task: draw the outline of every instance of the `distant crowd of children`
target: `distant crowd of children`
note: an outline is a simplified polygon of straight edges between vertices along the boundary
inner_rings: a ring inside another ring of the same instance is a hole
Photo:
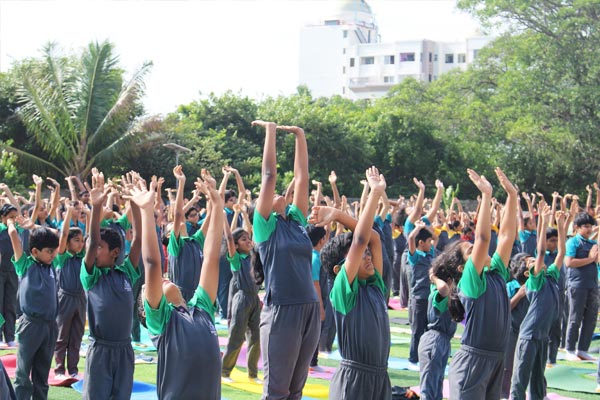
[[[255,199],[236,169],[225,165],[220,186],[209,171],[202,169],[190,197],[185,195],[186,176],[181,166],[174,167],[176,189],[163,189],[164,179],[132,172],[113,180],[94,168],[87,180],[67,176],[70,197],[62,197],[59,181],[33,175],[34,191],[27,200],[0,182],[0,349],[17,348],[17,366],[14,387],[4,370],[0,371],[0,399],[47,399],[51,362],[57,380],[84,379],[83,398],[93,400],[131,398],[135,362],[132,342],[141,342],[140,323],[147,328],[158,351],[157,394],[160,399],[221,399],[221,382],[232,382],[231,375],[245,340],[248,348],[247,378],[264,386],[262,399],[301,399],[309,370],[319,371],[318,351],[332,352],[335,336],[342,360],[329,386],[330,399],[392,399],[392,388],[387,369],[391,343],[388,305],[391,295],[408,308],[411,333],[409,368],[420,372],[421,399],[442,399],[442,387],[458,322],[464,324],[460,348],[453,356],[449,366],[450,399],[467,399],[543,399],[546,395],[545,369],[555,366],[559,348],[565,348],[567,361],[596,359],[588,353],[598,314],[598,223],[600,216],[600,188],[588,186],[586,206],[580,206],[576,195],[553,193],[549,204],[540,193],[522,195],[499,167],[494,171],[505,205],[494,199],[492,181],[472,170],[465,171],[479,192],[476,211],[466,213],[456,197],[447,210],[440,209],[445,185],[437,179],[434,199],[426,200],[424,183],[415,178],[416,196],[389,199],[385,179],[374,166],[366,169],[361,200],[351,204],[338,192],[336,172],[329,174],[332,197],[326,196],[321,182],[310,179],[306,137],[302,128],[254,120],[253,125],[265,134],[260,187]],[[276,137],[278,130],[295,136],[294,177],[282,194],[275,192],[278,180]],[[221,355],[215,321],[228,324],[229,336],[226,350]],[[79,356],[87,320],[90,340],[83,373],[78,370]],[[258,378],[258,364],[262,349],[264,378]],[[227,187],[230,176],[236,179],[237,192]],[[44,181],[51,195],[44,199]],[[528,210],[521,210],[521,198]]]

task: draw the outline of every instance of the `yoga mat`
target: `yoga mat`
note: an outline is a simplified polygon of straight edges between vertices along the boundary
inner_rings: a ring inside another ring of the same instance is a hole
[[[570,361],[568,362],[584,363],[588,363],[597,364],[598,361],[596,360],[579,360],[575,361]],[[561,351],[560,350],[557,354],[557,360],[566,360],[566,353]]]
[[[390,318],[390,323],[392,323],[400,325],[410,325],[408,318],[396,317],[392,317],[394,318]]]
[[[0,360],[3,364],[7,374],[11,379],[15,379],[16,367],[16,354],[9,354],[4,356],[0,357]],[[48,384],[52,386],[60,386],[67,387],[73,384],[79,380],[74,378],[69,377],[65,379],[55,379],[55,373],[52,367],[49,372]]]
[[[140,337],[141,341],[138,343],[132,342],[132,346],[134,350],[147,352],[149,351],[156,352],[157,350],[152,341],[149,333],[147,329],[140,325]]]
[[[395,310],[402,310],[402,308],[400,304],[400,300],[392,297],[389,299],[388,306],[391,308]]]
[[[231,382],[223,382],[223,384],[237,389],[246,391],[251,393],[262,394],[263,390],[263,385],[248,380],[247,374],[235,368],[234,369],[229,377],[234,380]],[[321,398],[328,398],[329,390],[328,386],[308,383],[304,387],[303,394],[309,397],[318,399]],[[262,379],[262,375],[258,377]]]
[[[134,381],[132,391],[131,400],[159,400],[156,392],[156,386],[151,384],[137,381]],[[81,380],[76,383],[72,385],[72,388],[81,393],[83,389],[83,380]]]
[[[146,355],[142,353],[140,354],[136,354],[134,363],[137,364],[156,364],[157,362],[157,357],[156,355],[152,356]]]
[[[547,386],[553,388],[568,391],[592,393],[596,393],[596,369],[576,368],[564,365],[558,365],[545,371],[545,375],[547,382]]]
[[[333,367],[323,366],[319,365],[318,368],[321,371],[314,371],[310,369],[309,370],[309,377],[312,378],[328,380],[330,381],[332,379],[335,372],[337,368]]]
[[[555,393],[547,393],[545,399],[550,400],[578,400],[573,398],[567,397],[565,397]],[[443,397],[445,398],[449,398],[450,396],[449,386],[449,382],[446,378],[443,383]],[[409,388],[419,395],[421,394],[419,386],[414,386]]]

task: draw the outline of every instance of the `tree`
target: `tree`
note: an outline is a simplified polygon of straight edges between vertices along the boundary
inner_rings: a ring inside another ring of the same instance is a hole
[[[118,57],[114,55],[114,45],[105,41],[89,43],[80,56],[62,56],[56,43],[50,43],[43,48],[41,59],[27,59],[14,66],[17,81],[18,107],[17,112],[27,130],[28,137],[38,145],[42,154],[34,154],[26,148],[14,146],[4,143],[3,147],[16,154],[20,162],[37,170],[41,169],[67,176],[72,175],[87,176],[93,167],[97,166],[107,171],[114,171],[118,164],[113,161],[125,152],[135,151],[135,144],[146,139],[138,128],[137,118],[143,111],[140,101],[144,88],[144,78],[151,66],[150,62],[144,63],[131,77],[128,81],[124,81],[124,71],[118,67]]]

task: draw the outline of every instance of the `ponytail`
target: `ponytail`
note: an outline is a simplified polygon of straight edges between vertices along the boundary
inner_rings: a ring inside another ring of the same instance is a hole
[[[260,286],[264,281],[264,271],[263,264],[258,251],[256,248],[253,248],[251,252],[251,268],[254,278],[256,285]]]
[[[451,285],[451,289],[450,293],[448,297],[448,310],[451,316],[452,320],[458,323],[462,322],[465,317],[465,310],[463,305],[458,295],[458,291],[456,285]]]

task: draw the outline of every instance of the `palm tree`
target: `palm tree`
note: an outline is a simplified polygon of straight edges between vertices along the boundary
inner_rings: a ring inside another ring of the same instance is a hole
[[[80,57],[66,57],[59,54],[56,43],[49,43],[42,50],[43,58],[23,61],[15,67],[19,85],[19,106],[18,113],[31,137],[40,148],[43,154],[37,155],[5,144],[4,147],[18,155],[20,161],[30,166],[54,170],[65,176],[75,175],[86,178],[93,166],[111,166],[121,151],[133,151],[136,142],[143,141],[145,137],[137,122],[137,118],[143,111],[140,101],[145,87],[143,79],[151,67],[151,62],[146,62],[124,83],[124,71],[118,67],[118,57],[113,54],[114,45],[106,40],[102,43],[91,42],[84,50]]]

